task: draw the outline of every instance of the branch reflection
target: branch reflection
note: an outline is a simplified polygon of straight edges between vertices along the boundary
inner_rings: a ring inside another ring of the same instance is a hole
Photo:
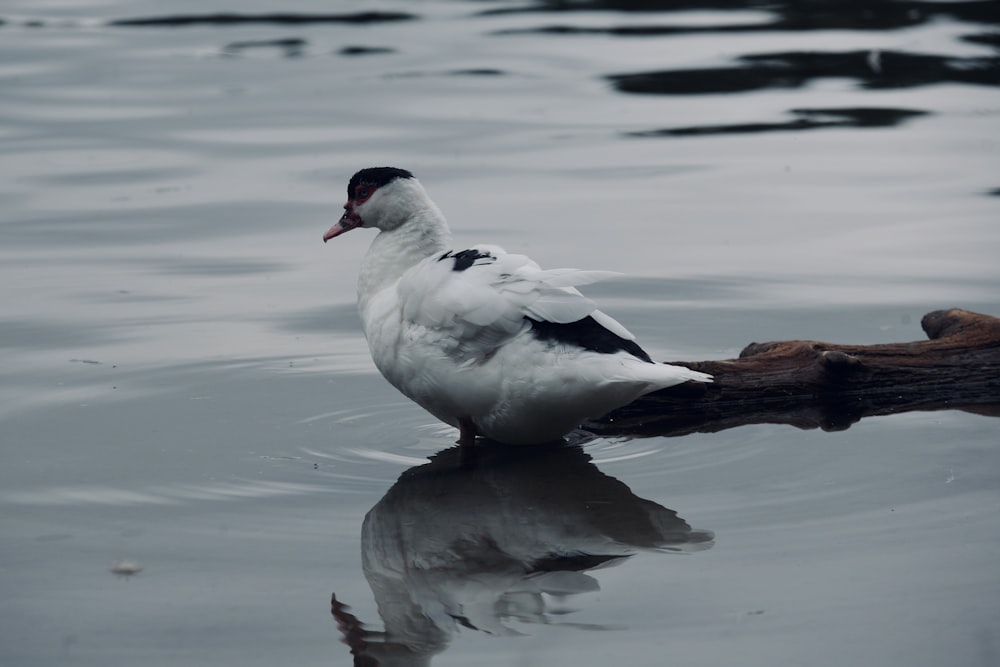
[[[407,470],[364,518],[361,543],[364,574],[372,590],[385,631],[370,631],[334,595],[332,613],[358,665],[429,665],[432,656],[445,650],[459,626],[502,636],[519,634],[514,624],[556,624],[550,605],[573,595],[600,590],[590,570],[619,563],[642,551],[693,552],[712,547],[713,534],[692,528],[672,510],[633,494],[625,484],[601,472],[579,446],[515,448],[487,444],[443,450],[425,464]],[[559,621],[561,625],[594,628],[598,627]]]

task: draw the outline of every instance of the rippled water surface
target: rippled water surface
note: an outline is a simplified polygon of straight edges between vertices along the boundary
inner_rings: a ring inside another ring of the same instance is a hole
[[[414,170],[453,223],[459,243],[489,241],[531,255],[543,265],[612,269],[632,276],[588,290],[659,359],[732,358],[749,341],[806,338],[866,344],[920,339],[923,313],[955,306],[1000,316],[1000,16],[993,2],[798,3],[430,2],[74,2],[13,0],[0,9],[0,291],[0,442],[0,661],[3,665],[354,664],[411,665],[995,665],[1000,659],[1000,456],[996,418],[955,411],[874,417],[837,433],[764,425],[678,438],[578,439],[572,447],[531,451],[449,449],[456,434],[399,396],[372,368],[354,309],[354,277],[369,239],[361,231],[324,246],[319,237],[338,216],[347,179],[359,167],[390,164]]]

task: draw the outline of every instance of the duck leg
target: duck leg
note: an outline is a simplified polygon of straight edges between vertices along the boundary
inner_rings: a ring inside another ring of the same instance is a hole
[[[461,446],[469,446],[474,444],[477,436],[477,429],[471,420],[467,418],[459,418],[460,437],[455,443]]]

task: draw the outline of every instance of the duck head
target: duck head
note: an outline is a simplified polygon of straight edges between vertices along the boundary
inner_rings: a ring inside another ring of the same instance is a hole
[[[358,227],[373,227],[385,231],[395,229],[404,223],[417,212],[432,205],[420,182],[408,170],[392,167],[376,167],[359,170],[350,180],[348,186],[348,199],[344,206],[344,212],[340,220],[323,235],[324,242]]]

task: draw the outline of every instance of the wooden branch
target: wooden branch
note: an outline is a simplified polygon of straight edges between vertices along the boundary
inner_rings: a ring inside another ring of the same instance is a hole
[[[710,385],[687,384],[648,394],[598,420],[584,424],[586,429],[602,435],[677,436],[695,432],[714,432],[747,424],[766,423],[788,424],[804,429],[844,430],[864,417],[914,411],[956,409],[991,416],[1000,416],[1000,318],[958,309],[930,312],[920,321],[929,341],[871,345],[838,345],[813,341],[782,341],[748,345],[735,360],[672,363],[712,374],[716,381]]]

